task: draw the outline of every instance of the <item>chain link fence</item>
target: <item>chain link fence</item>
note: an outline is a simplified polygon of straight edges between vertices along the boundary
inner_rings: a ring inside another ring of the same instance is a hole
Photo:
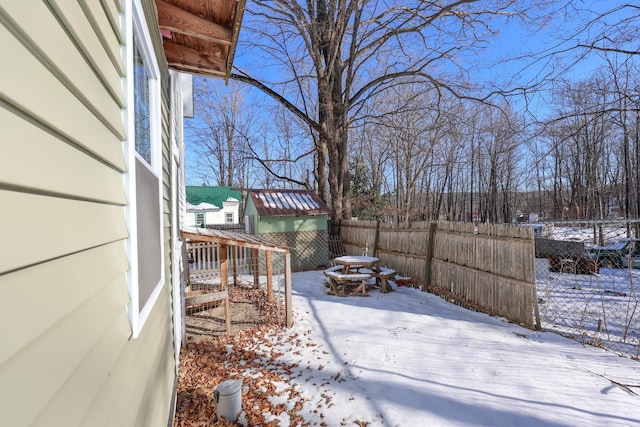
[[[640,240],[638,236],[640,221],[619,220],[621,221],[566,222],[535,224],[536,281],[540,316],[543,328],[578,340],[584,343],[600,347],[635,358],[640,358],[640,296],[637,290],[637,285],[640,279]]]

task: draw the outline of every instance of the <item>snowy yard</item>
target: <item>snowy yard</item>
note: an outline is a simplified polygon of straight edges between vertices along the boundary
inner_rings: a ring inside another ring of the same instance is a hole
[[[401,287],[387,295],[372,290],[367,297],[339,297],[327,295],[322,272],[314,271],[293,274],[293,304],[296,320],[292,329],[277,331],[263,331],[223,341],[219,347],[192,347],[183,352],[176,425],[190,426],[211,419],[213,405],[210,400],[217,383],[229,378],[243,378],[243,410],[238,421],[240,425],[301,426],[338,426],[342,425],[379,426],[456,426],[514,425],[521,426],[640,426],[640,363],[636,361],[550,333],[528,330],[500,319],[467,310],[415,289]],[[227,354],[219,356],[220,348]]]
[[[558,273],[550,273],[548,278],[536,281],[542,325],[545,330],[550,330],[636,358],[640,356],[640,297],[635,289],[635,284],[640,283],[640,270],[634,270],[610,268],[601,268],[599,274],[593,275]]]
[[[601,267],[598,274],[549,273],[545,278],[537,274],[536,283],[543,329],[561,333],[565,335],[633,357],[640,357],[640,295],[635,288],[640,279],[640,270]],[[578,227],[556,226],[551,229],[550,238],[585,243],[586,248],[592,246],[594,241],[594,227]],[[606,239],[605,244],[611,244],[627,236],[626,228],[616,222],[602,227],[602,232]]]

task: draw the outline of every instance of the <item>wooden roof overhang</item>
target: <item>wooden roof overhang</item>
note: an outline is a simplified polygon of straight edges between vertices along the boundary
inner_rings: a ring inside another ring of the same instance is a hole
[[[182,238],[189,239],[196,241],[213,242],[223,245],[247,247],[254,249],[265,250],[284,253],[290,253],[290,248],[286,246],[261,238],[258,236],[245,234],[223,230],[217,230],[204,228],[190,227],[186,227],[180,231]]]
[[[155,0],[158,13],[159,28],[162,35],[164,52],[168,63],[169,68],[186,73],[210,76],[228,80],[231,70],[245,6],[247,0]]]

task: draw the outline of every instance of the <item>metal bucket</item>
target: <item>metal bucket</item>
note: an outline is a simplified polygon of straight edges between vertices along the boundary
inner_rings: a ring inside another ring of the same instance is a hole
[[[216,404],[216,414],[219,418],[223,418],[229,421],[235,422],[242,408],[241,401],[241,392],[242,380],[228,380],[220,383],[214,392],[214,397]]]

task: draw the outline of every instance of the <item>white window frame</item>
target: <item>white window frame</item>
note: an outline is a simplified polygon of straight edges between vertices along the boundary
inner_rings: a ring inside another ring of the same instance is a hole
[[[195,225],[196,227],[200,227],[200,223],[198,220],[199,216],[201,215],[203,219],[202,224],[203,227],[206,227],[207,221],[207,217],[206,212],[203,212],[199,211],[194,213],[195,219]]]
[[[127,108],[124,112],[127,134],[127,138],[124,143],[124,155],[127,166],[127,172],[124,177],[128,203],[124,211],[129,232],[126,242],[127,253],[130,267],[127,275],[127,279],[130,301],[127,307],[133,338],[139,337],[143,327],[160,295],[165,282],[164,269],[164,262],[162,194],[162,161],[160,72],[143,9],[140,0],[125,0],[125,44],[124,51],[127,77],[124,82],[127,98]],[[158,179],[158,205],[160,246],[159,251],[161,255],[160,266],[160,278],[142,308],[140,302],[139,271],[138,253],[139,241],[137,222],[138,213],[137,200],[136,159],[148,166],[149,171]],[[133,49],[135,39],[137,43],[137,47],[149,74],[149,101],[151,156],[151,165],[135,151],[135,139],[134,69]]]
[[[235,220],[235,216],[233,212],[226,212],[225,215],[225,224],[233,224]],[[230,221],[229,219],[230,217]]]

